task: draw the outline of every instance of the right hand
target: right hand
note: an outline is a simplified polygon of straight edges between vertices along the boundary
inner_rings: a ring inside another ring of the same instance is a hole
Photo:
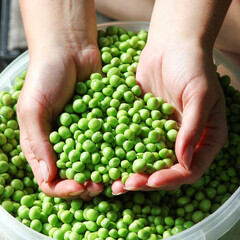
[[[97,44],[91,44],[79,50],[51,46],[43,52],[36,51],[30,54],[30,61],[25,83],[19,98],[17,109],[18,119],[20,127],[20,141],[22,150],[26,157],[31,167],[35,177],[42,191],[49,196],[56,196],[65,198],[69,198],[78,196],[85,200],[97,195],[103,190],[102,184],[98,184],[88,181],[82,185],[72,180],[63,180],[58,177],[56,163],[57,158],[49,139],[49,135],[52,130],[52,125],[59,113],[63,110],[64,106],[70,99],[74,91],[75,83],[80,80],[82,81],[86,80],[92,72],[99,72],[101,69],[101,64],[99,52]]]

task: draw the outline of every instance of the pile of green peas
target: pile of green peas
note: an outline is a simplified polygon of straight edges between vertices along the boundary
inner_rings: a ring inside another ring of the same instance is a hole
[[[76,94],[78,90],[83,94],[75,95],[72,102],[67,104],[64,111],[59,118],[58,129],[50,134],[50,140],[54,145],[53,147],[58,157],[57,165],[60,170],[59,174],[61,178],[75,179],[76,182],[82,183],[89,179],[97,183],[102,182],[106,185],[110,184],[121,177],[123,182],[134,172],[140,173],[145,172],[150,174],[158,170],[171,167],[176,161],[176,157],[174,151],[174,143],[176,139],[178,127],[176,121],[167,119],[169,114],[172,114],[174,110],[171,105],[162,101],[162,99],[153,97],[150,93],[144,95],[143,99],[137,97],[130,89],[136,87],[140,90],[139,86],[136,83],[136,79],[132,75],[123,80],[116,74],[103,78],[100,74],[94,73],[86,83],[78,82],[76,88]],[[118,85],[111,85],[117,78]],[[108,71],[117,69],[119,75],[120,71],[116,68],[113,68]]]
[[[109,188],[113,181],[121,178],[123,183],[134,173],[151,173],[165,168],[169,168],[176,163],[176,157],[174,151],[174,144],[177,136],[178,128],[177,122],[168,118],[174,111],[173,106],[163,101],[162,97],[154,97],[150,92],[141,97],[141,90],[136,80],[135,75],[138,59],[147,37],[147,31],[141,30],[138,34],[131,32],[127,32],[123,29],[112,26],[105,31],[100,31],[98,41],[103,65],[102,70],[105,76],[98,73],[91,74],[90,79],[85,82],[77,82],[72,100],[65,107],[58,119],[56,130],[51,133],[49,138],[58,157],[57,166],[59,170],[59,174],[62,179],[73,179],[79,183],[83,183],[90,178],[93,182],[102,183]]]
[[[240,184],[240,92],[232,87],[228,76],[221,76],[217,73],[220,82],[224,92],[227,110],[226,114],[228,126],[228,139],[227,143],[218,154],[209,168],[198,182],[190,185],[184,185],[176,191],[130,192],[120,196],[110,197],[110,193],[99,196],[88,202],[84,202],[80,199],[68,200],[46,196],[39,187],[28,164],[19,144],[19,130],[16,113],[17,100],[24,83],[26,71],[21,76],[17,77],[14,84],[9,91],[1,91],[0,96],[0,203],[3,208],[22,223],[34,230],[58,240],[104,240],[111,240],[115,239],[122,240],[136,240],[140,239],[147,240],[165,239],[189,228],[217,210],[236,190]],[[99,44],[111,41],[109,33],[116,31],[116,27],[106,29],[106,33],[100,32]],[[121,40],[121,35],[129,33],[125,30],[118,27],[118,36]]]

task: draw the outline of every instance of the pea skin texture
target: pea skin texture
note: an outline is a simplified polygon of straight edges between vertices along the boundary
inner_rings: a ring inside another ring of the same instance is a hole
[[[184,185],[175,191],[129,192],[120,196],[113,197],[111,190],[111,185],[113,181],[120,179],[124,182],[134,173],[143,174],[149,174],[172,166],[177,161],[174,152],[174,144],[177,136],[178,124],[170,118],[175,109],[159,97],[154,97],[151,93],[147,93],[141,98],[141,90],[136,81],[135,74],[138,59],[147,39],[148,34],[144,29],[136,33],[114,26],[109,26],[106,31],[98,30],[98,40],[105,77],[98,73],[93,73],[85,83],[81,82],[76,83],[74,96],[66,105],[58,117],[53,130],[49,138],[58,159],[56,163],[59,168],[59,176],[63,179],[70,178],[81,184],[88,180],[105,185],[104,193],[87,202],[83,202],[80,198],[68,200],[55,197],[46,196],[39,188],[30,167],[21,149],[19,140],[20,134],[16,116],[16,104],[24,82],[26,71],[20,76],[15,79],[15,83],[8,92],[4,91],[0,92],[0,203],[2,207],[19,221],[34,230],[58,240],[99,239],[163,239],[179,233],[189,228],[217,210],[235,191],[239,186],[240,172],[239,143],[240,145],[239,119],[240,93],[231,86],[231,79],[227,76],[216,74],[223,89],[227,109],[226,114],[229,130],[227,143],[217,155],[214,161],[199,181],[190,185]]]

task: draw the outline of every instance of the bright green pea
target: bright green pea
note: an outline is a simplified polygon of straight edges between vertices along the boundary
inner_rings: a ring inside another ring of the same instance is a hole
[[[53,131],[49,136],[50,142],[54,144],[58,143],[60,141],[60,137],[61,138],[59,133],[55,131]]]
[[[61,138],[65,140],[65,139],[70,138],[72,134],[70,130],[65,126],[61,126],[60,128],[59,126],[58,132]]]
[[[112,58],[112,57],[111,53],[107,52],[103,52],[101,56],[102,60],[105,64],[110,63],[110,62]]]
[[[146,148],[146,146],[142,143],[140,142],[135,145],[135,150],[137,153],[141,153],[145,152]]]
[[[136,159],[133,163],[133,164],[132,168],[134,172],[139,173],[144,172],[146,170],[147,166],[147,162],[143,159]]]
[[[30,228],[38,232],[41,232],[42,228],[42,224],[40,220],[36,219],[35,219],[31,222],[30,227]]]
[[[14,113],[14,111],[11,107],[7,106],[2,106],[0,109],[0,115],[1,115],[7,119],[11,119]]]
[[[119,49],[124,52],[126,52],[130,47],[130,43],[126,42],[121,42],[119,45]]]
[[[90,129],[94,132],[95,132],[101,129],[101,123],[98,119],[94,118],[90,120],[88,124],[89,129]]]
[[[120,57],[121,62],[125,64],[131,63],[132,61],[132,55],[131,54],[126,52],[127,53],[122,53]]]
[[[96,145],[90,140],[86,140],[83,144],[83,149],[88,152],[92,153],[96,151]]]
[[[31,206],[29,213],[29,217],[31,220],[38,219],[40,220],[41,216],[41,208],[37,206],[33,206],[32,208]]]
[[[130,129],[126,129],[124,132],[124,137],[125,135],[126,139],[130,140],[134,139],[135,135],[133,131]]]
[[[15,131],[14,130],[10,128],[6,128],[4,132],[4,136],[5,135],[7,139],[13,139],[15,136]]]
[[[98,183],[102,181],[102,177],[100,173],[97,171],[93,171],[91,174],[91,180],[94,182]]]
[[[144,121],[148,118],[150,117],[150,112],[146,109],[142,109],[139,111],[141,119]]]
[[[109,78],[113,75],[118,75],[119,77],[120,73],[120,70],[116,67],[111,67],[107,72],[107,77]]]
[[[127,141],[124,141],[122,147],[123,145],[124,150],[127,152],[133,149],[134,145],[133,141],[129,140],[125,140]]]
[[[133,93],[130,91],[126,91],[128,92],[124,92],[123,96],[125,101],[128,103],[129,103],[133,102],[134,98],[135,98]]]
[[[78,99],[74,101],[73,104],[73,110],[77,113],[81,113],[85,111],[86,109],[86,104],[82,99]]]
[[[117,75],[111,75],[109,82],[111,86],[116,88],[117,87],[121,84],[121,80],[119,76]]]
[[[167,133],[166,135],[168,140],[172,142],[175,142],[177,137],[177,130],[175,129],[170,129]]]
[[[62,113],[60,116],[60,123],[64,126],[68,126],[72,123],[72,119],[70,114],[68,113]]]
[[[109,167],[112,168],[118,167],[120,163],[120,159],[116,157],[112,158],[109,162]]]
[[[120,178],[121,174],[119,170],[120,169],[115,168],[111,168],[109,171],[109,175],[112,180],[116,180]]]
[[[174,112],[174,108],[171,104],[167,103],[163,103],[160,108],[161,108],[161,111],[163,114],[170,115]]]
[[[76,173],[74,176],[74,180],[79,183],[84,183],[87,179],[86,175],[80,172],[81,173]]]

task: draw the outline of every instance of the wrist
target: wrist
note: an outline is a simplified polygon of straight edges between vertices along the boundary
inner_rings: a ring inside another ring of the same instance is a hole
[[[97,46],[97,32],[95,11],[94,2],[93,0],[86,1],[84,0],[65,0],[67,1],[54,0],[50,1],[46,0],[20,0],[20,5],[29,49],[30,55],[35,54],[35,52],[41,53],[49,49],[59,49],[70,53],[71,55],[73,49],[76,52],[89,46]]]

